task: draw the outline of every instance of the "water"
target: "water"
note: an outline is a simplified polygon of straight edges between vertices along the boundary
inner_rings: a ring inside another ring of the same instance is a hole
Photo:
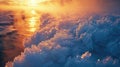
[[[0,33],[0,67],[4,67],[5,63],[9,61],[13,61],[13,59],[17,56],[21,54],[22,51],[23,53],[24,47],[24,41],[25,39],[30,37],[38,28],[40,23],[39,22],[39,17],[36,12],[35,10],[31,10],[29,13],[29,14],[24,13],[24,14],[20,12],[12,12],[13,20],[10,19],[10,20],[5,19],[5,20],[1,20],[0,23],[0,30],[1,28]],[[6,16],[3,18],[7,18],[10,13],[11,16],[11,12],[1,12],[0,14],[2,13],[0,20],[1,19],[2,19],[2,16]],[[3,23],[1,22],[6,21],[7,20],[9,23]],[[12,21],[13,21],[13,24],[9,24]],[[6,15],[7,13],[7,17]]]
[[[4,65],[6,62],[10,61],[13,61],[14,57],[18,55],[22,52],[24,48],[23,43],[24,38],[26,37],[19,34],[17,33],[19,32],[13,32],[13,33],[5,35],[6,36],[0,37],[0,42],[1,40],[0,44],[1,46],[0,47],[2,48],[1,51],[1,60],[2,58],[1,62],[2,64],[0,65]]]

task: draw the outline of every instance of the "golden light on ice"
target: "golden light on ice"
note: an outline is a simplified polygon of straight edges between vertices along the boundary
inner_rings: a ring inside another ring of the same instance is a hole
[[[82,53],[81,59],[83,59],[91,56],[91,52],[90,54],[88,51],[86,52],[83,54]]]

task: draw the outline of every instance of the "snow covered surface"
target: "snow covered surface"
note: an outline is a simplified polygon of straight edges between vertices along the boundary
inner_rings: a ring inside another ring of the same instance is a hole
[[[40,28],[31,38],[26,40],[25,43],[25,49],[23,53],[15,58],[13,62],[8,62],[6,65],[6,67],[120,67],[120,21],[120,14],[114,14],[118,12],[119,12],[119,7],[114,4],[116,6],[114,6],[109,3],[109,5],[105,6],[108,2],[108,0],[102,2],[101,9],[97,6],[93,5],[92,6],[91,8],[88,7],[92,5],[90,3],[89,5],[87,0],[87,4],[88,4],[83,12],[93,12],[93,14],[79,15],[76,16],[72,15],[70,16],[66,14],[70,14],[68,13],[72,14],[72,11],[74,15],[74,8],[76,12],[80,13],[79,9],[82,10],[82,8],[79,8],[79,2],[76,7],[72,7],[69,4],[68,7],[70,7],[66,9],[69,9],[65,12],[61,10],[60,12],[65,14],[67,15],[65,17],[63,16],[59,18],[57,18],[52,15],[47,14],[43,14],[43,16],[41,20],[41,24]],[[103,11],[104,12],[100,14],[96,14],[96,9],[99,9]],[[112,3],[115,1],[111,0]],[[91,1],[95,1],[97,0],[93,0]],[[49,13],[53,13],[55,12],[51,12]],[[78,0],[76,0],[77,3]],[[64,0],[66,1],[68,0]],[[70,0],[72,1],[74,0]]]
[[[21,53],[21,55],[15,58],[13,62],[7,63],[6,66],[11,67],[51,67],[119,67],[120,65],[120,50],[119,52],[120,46],[120,15],[110,14],[107,15],[93,15],[82,17],[75,19],[62,19],[52,20],[56,18],[54,18],[50,19],[45,17],[45,18],[42,19],[45,20],[49,21],[50,22],[46,22],[44,21],[42,25],[41,26],[42,28],[35,33],[31,39],[28,39],[25,44],[26,47],[23,53]]]

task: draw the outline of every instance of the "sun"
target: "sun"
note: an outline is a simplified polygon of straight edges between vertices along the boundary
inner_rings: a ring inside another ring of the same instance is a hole
[[[50,0],[26,0],[27,7],[28,6],[38,6],[40,2],[41,3],[45,2]]]
[[[27,3],[28,6],[37,6],[38,5],[38,1],[40,0],[28,0]]]

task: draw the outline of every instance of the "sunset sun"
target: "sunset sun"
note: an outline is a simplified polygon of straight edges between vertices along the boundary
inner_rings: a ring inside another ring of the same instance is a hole
[[[38,5],[38,1],[40,0],[28,0],[27,3],[28,6],[37,6]]]
[[[26,2],[24,2],[28,5],[26,6],[38,6],[39,4],[40,3],[48,1],[49,0],[26,0]]]

